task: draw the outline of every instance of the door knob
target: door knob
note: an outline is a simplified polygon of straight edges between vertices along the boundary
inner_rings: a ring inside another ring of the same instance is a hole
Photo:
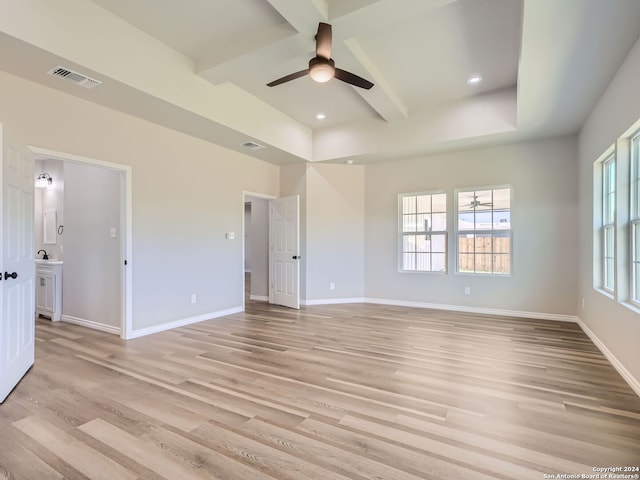
[[[291,258],[298,260],[296,259],[301,259],[301,256],[297,255],[295,255]]]
[[[15,279],[18,277],[17,271],[10,274],[11,273],[5,272],[4,275],[4,279],[6,280],[10,278]]]

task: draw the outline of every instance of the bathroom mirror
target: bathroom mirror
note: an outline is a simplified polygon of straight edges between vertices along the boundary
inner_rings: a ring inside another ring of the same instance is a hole
[[[43,211],[43,244],[56,244],[56,235],[57,217],[57,213],[56,209],[51,209]]]

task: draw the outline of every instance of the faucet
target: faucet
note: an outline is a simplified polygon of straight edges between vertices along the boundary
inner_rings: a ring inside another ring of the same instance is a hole
[[[41,254],[39,253],[43,252],[43,256],[42,259],[45,260],[49,260],[49,258],[47,252],[44,250],[42,249],[38,251],[37,254]]]

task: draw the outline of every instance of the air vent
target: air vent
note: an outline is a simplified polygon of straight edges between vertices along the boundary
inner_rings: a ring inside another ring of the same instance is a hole
[[[47,73],[51,75],[71,82],[88,89],[91,89],[102,84],[102,82],[91,78],[61,66],[57,66]]]
[[[249,141],[242,144],[242,146],[243,146],[253,150],[257,150],[262,149],[267,147],[252,141]]]

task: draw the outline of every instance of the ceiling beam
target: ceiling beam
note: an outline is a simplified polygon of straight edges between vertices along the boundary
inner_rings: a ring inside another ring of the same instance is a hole
[[[361,88],[353,87],[356,92],[386,121],[390,122],[408,117],[408,110],[406,106],[397,94],[388,83],[380,72],[360,46],[356,39],[353,38],[343,41],[348,50],[367,72],[367,78],[375,84],[374,88],[367,90]]]

